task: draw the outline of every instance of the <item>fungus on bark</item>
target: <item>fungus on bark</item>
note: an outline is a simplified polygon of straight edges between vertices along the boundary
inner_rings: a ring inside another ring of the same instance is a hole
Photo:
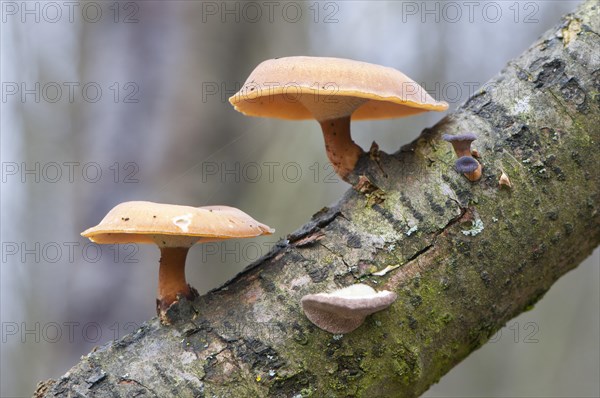
[[[356,284],[328,293],[309,294],[303,297],[301,301],[304,313],[311,322],[323,330],[336,334],[343,334],[351,332],[360,326],[368,315],[382,310],[390,306],[397,299],[397,294],[389,291],[382,291],[378,292],[366,284]]]
[[[471,148],[471,143],[476,139],[476,135],[472,133],[464,133],[466,134],[453,135],[443,134],[442,139],[452,144],[454,150],[458,158],[455,165],[456,170],[460,172],[463,169],[468,169],[468,172],[463,172],[470,181],[478,181],[482,175],[482,165],[473,157],[479,157],[479,153]]]
[[[268,60],[263,62],[256,67],[238,93],[232,96],[229,100],[236,110],[246,115],[297,120],[304,119],[316,119],[321,125],[328,157],[336,172],[343,180],[349,182],[349,177],[363,151],[351,138],[350,127],[350,120],[382,119],[408,116],[427,111],[445,111],[448,107],[448,103],[434,100],[424,88],[399,71],[388,67],[347,59],[320,57],[295,56]]]
[[[463,156],[458,159],[455,163],[455,170],[460,173],[462,173],[471,181],[478,181],[481,177],[481,166],[479,162],[472,157],[468,156]]]
[[[191,299],[199,294],[185,280],[185,262],[188,251],[194,244],[198,243],[236,238],[247,238],[273,234],[274,230],[255,220],[247,214],[236,208],[225,206],[215,206],[195,207],[156,203],[143,201],[132,201],[122,203],[114,207],[97,226],[88,229],[81,234],[93,242],[103,244],[133,243],[156,244],[161,252],[158,287],[157,312],[163,322],[168,323],[165,315],[168,308],[182,297]]]
[[[498,183],[500,188],[505,187],[509,189],[513,188],[512,187],[512,184],[507,174],[503,171],[502,172]]]

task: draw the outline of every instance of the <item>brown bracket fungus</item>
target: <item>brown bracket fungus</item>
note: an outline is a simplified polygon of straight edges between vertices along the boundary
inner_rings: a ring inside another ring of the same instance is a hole
[[[464,133],[466,134],[452,135],[444,134],[442,137],[443,140],[451,143],[458,158],[455,167],[457,171],[464,173],[467,178],[471,181],[478,181],[482,175],[482,166],[474,157],[476,153],[479,158],[479,153],[471,149],[471,144],[476,138],[475,134],[471,133]],[[464,169],[471,170],[469,171],[460,171]]]
[[[303,297],[301,301],[303,310],[308,319],[314,324],[325,331],[336,334],[345,334],[351,332],[360,326],[368,315],[382,310],[390,306],[397,299],[397,294],[389,291],[382,291],[378,292],[366,284],[356,284],[330,293],[309,294]]]
[[[236,238],[247,238],[273,234],[274,230],[255,220],[247,214],[236,208],[225,206],[216,206],[194,207],[139,201],[120,203],[112,209],[97,226],[88,229],[81,234],[93,242],[101,244],[135,243],[156,244],[161,252],[158,287],[157,311],[163,322],[168,323],[165,315],[168,308],[181,297],[192,298],[198,295],[195,289],[187,284],[185,277],[185,262],[189,248],[198,243]]]
[[[421,86],[399,71],[388,67],[347,59],[320,57],[295,56],[268,60],[258,65],[250,75],[240,91],[233,96],[229,100],[236,110],[246,115],[296,120],[307,119],[316,119],[321,125],[328,157],[338,175],[347,182],[363,150],[352,140],[350,132],[350,120],[382,119],[408,116],[427,111],[445,111],[448,107],[448,103],[434,100]]]

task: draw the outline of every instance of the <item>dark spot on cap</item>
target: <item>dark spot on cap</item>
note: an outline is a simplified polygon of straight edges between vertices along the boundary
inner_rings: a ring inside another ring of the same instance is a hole
[[[121,219],[124,221],[128,221],[129,219],[129,217],[122,217]]]

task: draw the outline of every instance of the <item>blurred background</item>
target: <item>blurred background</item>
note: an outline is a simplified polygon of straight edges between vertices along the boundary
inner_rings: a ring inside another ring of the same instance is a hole
[[[334,177],[326,159],[318,123],[248,118],[234,111],[226,100],[241,86],[252,69],[264,59],[294,55],[337,56],[396,67],[424,86],[433,96],[457,106],[579,3],[571,1],[491,2],[337,1],[258,1],[22,2],[2,1],[1,38],[1,230],[0,303],[2,331],[0,381],[2,397],[31,396],[39,380],[59,377],[94,347],[127,334],[153,315],[159,250],[152,246],[92,245],[78,233],[98,223],[110,208],[122,201],[141,200],[191,205],[225,204],[237,207],[278,230],[273,237],[194,247],[188,259],[187,280],[202,293],[220,285],[269,250],[272,244],[305,223],[315,211],[336,201],[348,186]],[[425,395],[431,397],[596,397],[600,395],[599,250],[591,258],[560,280],[534,309],[513,320],[487,344],[453,370]],[[399,120],[354,123],[352,136],[366,150],[374,139],[385,152],[394,152],[444,115],[426,114]]]

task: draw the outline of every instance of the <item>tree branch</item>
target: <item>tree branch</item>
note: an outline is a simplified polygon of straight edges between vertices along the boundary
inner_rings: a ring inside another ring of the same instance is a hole
[[[266,397],[417,396],[488,339],[509,320],[535,303],[561,275],[578,265],[600,243],[600,127],[599,9],[595,1],[587,1],[537,42],[457,110],[396,154],[388,155],[374,149],[359,161],[360,182],[356,190],[349,190],[335,207],[322,209],[309,223],[277,245],[272,252],[223,286],[191,302],[182,301],[171,315],[176,321],[173,326],[161,326],[156,318],[143,325],[137,332],[110,343],[87,355],[61,379],[40,384],[39,396],[91,396]],[[299,301],[305,294],[329,291],[358,281],[397,292],[399,299],[387,310],[372,315],[359,329],[347,335],[334,336],[315,327],[303,315]],[[453,169],[455,154],[440,135],[474,131],[480,138],[474,143],[484,167],[482,180],[472,183]],[[497,185],[503,171],[510,178],[512,189]],[[390,266],[399,266],[380,276],[373,274]]]

